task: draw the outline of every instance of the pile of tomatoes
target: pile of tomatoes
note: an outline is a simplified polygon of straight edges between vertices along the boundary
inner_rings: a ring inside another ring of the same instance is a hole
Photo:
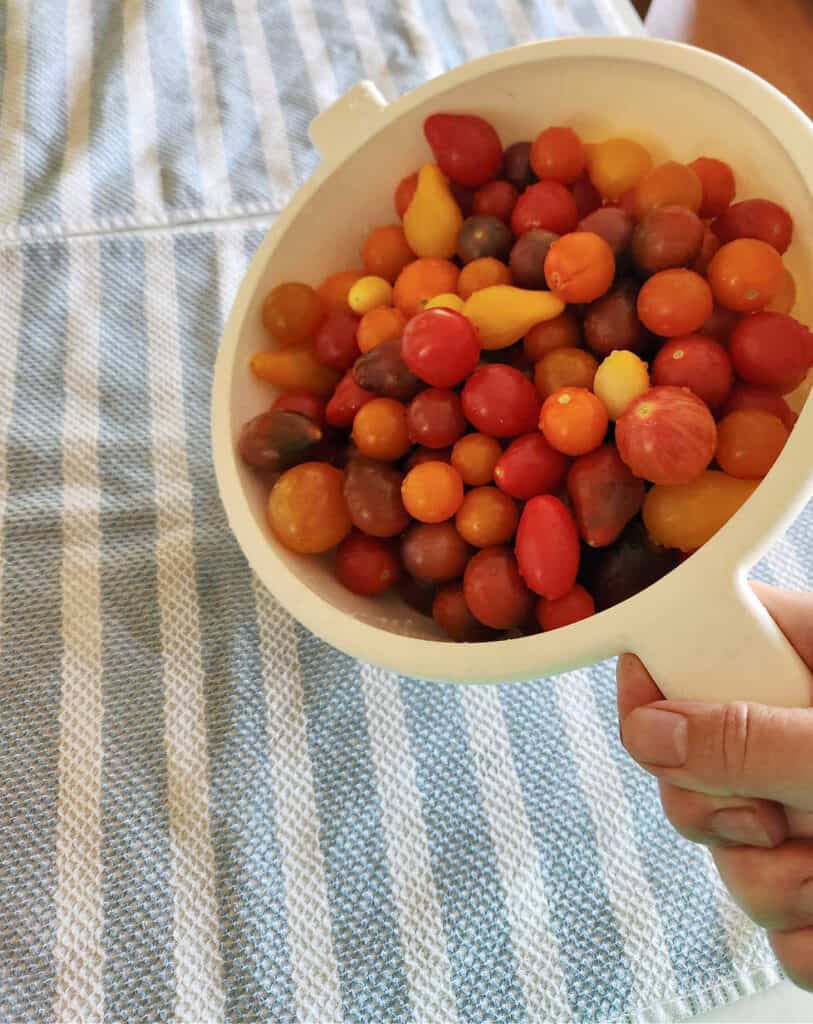
[[[764,198],[736,202],[733,169],[714,157],[655,165],[645,147],[626,137],[586,145],[570,127],[547,127],[534,140],[503,147],[493,125],[474,115],[434,114],[423,125],[434,159],[398,183],[393,200],[400,222],[372,228],[361,247],[361,267],[335,272],[316,288],[297,282],[282,283],[268,295],[261,314],[273,347],[252,357],[252,371],[280,392],[270,409],[245,425],[239,441],[240,455],[269,482],[268,522],[284,546],[305,555],[331,552],[337,578],[354,593],[373,596],[394,588],[456,641],[477,641],[553,629],[585,618],[648,586],[708,540],[741,506],[781,452],[796,418],[783,397],[798,387],[813,364],[813,334],[791,316],[796,286],[782,259],[794,226],[786,209]]]

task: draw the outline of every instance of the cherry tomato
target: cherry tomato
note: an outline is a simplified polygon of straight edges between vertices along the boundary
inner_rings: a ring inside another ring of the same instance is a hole
[[[532,363],[536,363],[545,357],[549,352],[559,348],[570,347],[578,347],[581,343],[581,328],[578,320],[572,311],[566,310],[562,314],[550,320],[539,323],[526,333],[523,343],[524,350],[528,358]]]
[[[451,455],[451,463],[458,470],[464,483],[469,486],[481,486],[491,483],[494,478],[495,467],[502,454],[502,448],[496,439],[476,432],[460,438],[454,445]]]
[[[606,435],[608,424],[608,413],[600,399],[586,388],[566,387],[549,396],[543,405],[540,416],[539,425],[547,441],[559,451],[572,456],[583,455],[599,446]]]
[[[580,548],[578,532],[572,516],[565,505],[557,498],[551,495],[541,495],[533,498],[525,505],[517,531],[515,551],[520,573],[528,587],[535,593],[552,600],[560,598],[569,592],[575,584],[580,562]]]
[[[520,192],[537,180],[530,163],[531,142],[521,141],[508,146],[503,155],[503,176]]]
[[[383,593],[397,582],[400,575],[399,561],[391,543],[357,532],[352,532],[338,546],[334,566],[339,581],[351,592],[364,596],[373,596]]]
[[[360,353],[356,338],[359,322],[359,318],[348,311],[329,311],[315,334],[314,351],[318,360],[326,366],[341,372],[350,369]]]
[[[265,327],[275,340],[284,345],[291,344],[300,344],[310,341],[326,313],[322,300],[311,286],[298,282],[289,282],[275,287],[264,301],[262,309],[262,319]]]
[[[696,213],[700,208],[703,197],[703,189],[700,179],[692,168],[674,161],[668,161],[651,170],[637,185],[635,199],[635,215],[640,221],[652,210],[658,207],[675,205],[686,207]]]
[[[586,589],[579,584],[575,584],[569,592],[557,600],[551,600],[544,598],[539,598],[536,605],[536,617],[544,632],[567,626],[583,620],[595,614],[595,604],[593,598]]]
[[[707,157],[699,157],[688,165],[697,175],[700,180],[702,188],[702,201],[698,213],[701,218],[706,219],[720,216],[733,200],[736,190],[735,178],[731,167],[723,161]]]
[[[473,616],[466,603],[462,584],[452,583],[441,588],[435,597],[432,607],[432,616],[435,621],[452,640],[461,643],[471,643],[480,642],[490,639],[491,635],[489,630]]]
[[[769,244],[758,239],[742,238],[724,244],[713,257],[708,268],[708,278],[716,303],[738,312],[754,312],[762,309],[777,296],[784,283],[784,268],[778,252]]]
[[[365,240],[361,253],[366,274],[383,278],[392,284],[405,266],[417,257],[407,243],[403,227],[399,224],[379,227],[372,230]]]
[[[602,611],[625,600],[648,587],[674,568],[679,562],[679,557],[675,552],[663,549],[652,543],[639,518],[635,518],[630,524],[616,543],[596,553],[592,560],[593,564],[586,574],[585,582],[594,598],[597,610]]]
[[[457,470],[448,463],[438,461],[424,463],[410,470],[404,480],[402,487],[402,499],[407,510],[413,518],[425,523],[440,523],[455,515],[463,501],[463,482]]]
[[[328,276],[319,286],[318,291],[319,296],[326,310],[345,311],[349,310],[348,297],[349,293],[354,284],[364,276],[364,271],[352,269],[338,272]]]
[[[736,383],[728,398],[720,410],[721,417],[737,410],[759,409],[768,412],[780,419],[787,429],[791,430],[796,422],[797,416],[790,408],[784,398],[775,392],[741,383]]]
[[[518,198],[519,193],[516,187],[508,181],[502,180],[495,180],[484,185],[474,194],[473,205],[473,213],[476,214],[496,217],[507,225],[510,224],[511,214]]]
[[[693,333],[709,318],[713,308],[712,291],[707,282],[698,274],[688,269],[675,268],[658,272],[646,281],[638,294],[637,311],[641,321],[650,331],[665,337],[674,337]]]
[[[284,411],[300,413],[318,425],[323,425],[325,421],[326,402],[325,398],[313,392],[305,390],[290,390],[282,393],[275,401],[272,406],[272,411]]]
[[[718,425],[716,460],[722,470],[731,476],[744,479],[760,479],[766,475],[780,454],[789,435],[788,429],[778,417],[758,409],[732,411]]]
[[[430,388],[419,393],[411,402],[407,411],[407,422],[410,440],[425,447],[435,449],[449,447],[462,436],[466,429],[466,423],[460,399],[455,391],[450,389]]]
[[[691,269],[702,275],[706,274],[710,263],[712,259],[721,246],[720,240],[707,225],[703,225],[703,236],[700,251],[690,265]]]
[[[449,521],[435,524],[418,523],[411,526],[401,540],[401,557],[406,571],[412,576],[424,582],[445,583],[457,579],[462,576],[472,550],[459,534],[453,523]]]
[[[545,181],[529,186],[520,196],[511,215],[511,227],[515,235],[520,236],[533,228],[542,228],[560,235],[573,231],[578,221],[578,210],[573,196],[565,186],[555,181]]]
[[[697,334],[671,340],[664,345],[653,362],[652,371],[652,383],[656,385],[671,385],[677,387],[687,387],[713,410],[721,404],[730,392],[733,380],[731,361],[725,348],[713,339]]]
[[[549,249],[559,236],[552,232],[539,228],[533,228],[522,235],[512,246],[509,259],[510,271],[514,282],[517,286],[530,289],[543,289],[547,287],[544,266]]]
[[[322,438],[322,431],[318,425],[298,412],[273,409],[255,417],[243,426],[238,441],[238,450],[244,462],[257,469],[270,470],[283,470],[312,457],[311,453],[314,447]]]
[[[467,419],[479,432],[495,438],[511,437],[530,432],[536,428],[540,404],[540,400],[535,387],[523,374],[512,367],[499,364],[489,364],[478,369],[470,376],[463,389],[462,396],[463,409]]]
[[[426,302],[435,296],[443,293],[456,292],[460,272],[458,267],[450,261],[433,257],[425,257],[413,261],[403,269],[396,280],[393,293],[393,304],[407,316],[411,316],[422,310]]]
[[[298,465],[282,474],[269,495],[267,511],[269,524],[273,532],[285,547],[301,554],[315,554],[325,552],[336,546],[350,532],[351,524],[342,493],[343,473],[326,463],[310,462]]]
[[[352,439],[359,451],[368,457],[382,461],[394,461],[402,457],[410,447],[406,408],[402,403],[390,398],[375,398],[363,405],[353,420]]]
[[[410,608],[427,617],[431,617],[433,603],[437,590],[436,586],[430,582],[423,581],[406,573],[398,586],[398,593],[403,602]]]
[[[401,348],[401,355],[408,369],[419,378],[435,387],[448,388],[460,383],[473,371],[479,359],[480,347],[476,331],[468,319],[459,313],[448,309],[438,308],[424,311],[411,319],[404,330]]]
[[[567,491],[581,538],[591,547],[605,547],[615,542],[628,524],[639,512],[644,499],[645,487],[643,481],[636,477],[622,460],[614,444],[605,444],[594,451],[577,459],[570,468],[567,479]]]
[[[710,316],[697,332],[701,335],[711,337],[721,342],[726,342],[740,318],[739,314],[715,304]]]
[[[378,396],[408,401],[421,389],[421,381],[408,368],[402,356],[402,342],[400,337],[392,340],[381,343],[357,359],[353,367],[353,376],[359,386]]]
[[[502,147],[496,131],[485,119],[474,115],[450,114],[439,113],[428,116],[424,122],[424,134],[442,171],[453,181],[472,188],[478,188],[496,176],[502,159]]]
[[[782,313],[762,312],[742,318],[732,332],[729,343],[729,352],[735,371],[745,382],[783,394],[793,391],[802,382],[813,362],[813,336],[807,328],[794,318]]]
[[[329,395],[335,388],[339,375],[319,362],[310,348],[303,346],[289,346],[281,349],[254,353],[250,361],[251,372],[257,377],[283,390],[308,390],[323,395]]]
[[[647,364],[634,353],[627,350],[617,350],[607,356],[596,371],[592,387],[594,392],[603,403],[611,420],[615,421],[621,416],[633,399],[644,393],[650,387],[650,380]]]
[[[585,218],[602,207],[602,197],[585,172],[579,178],[574,181],[570,187],[576,203],[579,219]],[[579,226],[579,230],[589,230],[591,229]]]
[[[466,567],[463,583],[464,593],[467,605],[476,619],[485,625],[495,629],[510,629],[523,623],[529,614],[532,598],[519,572],[516,559],[509,548],[500,546],[483,549],[473,556]]]
[[[402,218],[411,202],[417,188],[418,180],[418,172],[415,171],[401,179],[394,193],[394,204],[398,216]]]
[[[603,238],[590,232],[573,232],[563,236],[552,244],[547,254],[544,267],[546,280],[552,292],[566,303],[591,303],[607,292],[611,285],[615,274],[615,260],[611,247]]]
[[[476,189],[461,184],[461,183],[450,180],[449,185],[450,190],[456,201],[464,218],[471,216],[474,212],[473,206]]]
[[[767,305],[764,310],[768,311],[788,314],[791,313],[796,302],[796,285],[794,277],[788,269],[783,267],[784,274],[782,287],[772,300]]]
[[[741,238],[759,239],[770,245],[780,253],[784,253],[791,243],[793,232],[793,222],[790,216],[782,206],[765,199],[752,199],[737,203],[729,207],[712,223],[712,228],[723,244]]]
[[[697,215],[685,207],[677,206],[662,206],[650,210],[635,228],[632,239],[632,254],[638,268],[647,273],[654,273],[665,269],[690,265],[699,256],[704,237],[704,225]]]
[[[356,336],[358,347],[362,353],[366,353],[383,342],[393,340],[401,337],[407,321],[406,317],[400,310],[393,307],[378,307],[363,315],[358,325]]]
[[[594,357],[583,349],[568,347],[554,349],[542,358],[536,365],[534,373],[534,383],[541,397],[545,399],[563,387],[576,387],[592,389],[598,363]]]
[[[648,492],[644,502],[643,519],[649,535],[657,544],[686,552],[695,551],[713,536],[739,509],[752,494],[759,481],[740,480],[718,471],[707,470],[690,482],[675,486],[656,486]]]
[[[467,218],[460,229],[457,241],[457,256],[463,264],[486,257],[490,257],[507,261],[513,241],[510,228],[495,216],[478,215]]]
[[[716,447],[716,425],[707,405],[688,389],[669,386],[655,386],[632,402],[617,422],[615,439],[619,454],[635,475],[656,484],[669,485],[683,484],[697,477],[711,463]]]
[[[461,271],[458,286],[458,292],[464,301],[469,298],[474,292],[496,285],[512,285],[512,275],[510,269],[501,261],[492,257],[481,257],[467,264]]]
[[[387,538],[400,534],[409,523],[409,517],[404,507],[401,496],[402,474],[392,466],[378,461],[357,457],[350,461],[344,473],[343,493],[347,509],[353,525],[364,533],[374,537]]]
[[[476,548],[483,548],[508,543],[513,537],[517,527],[519,516],[516,504],[507,494],[493,486],[476,487],[466,493],[455,520],[456,529],[463,539]]]
[[[647,348],[650,338],[639,318],[637,307],[639,288],[636,282],[631,280],[621,280],[609,292],[587,307],[583,328],[586,343],[597,355],[605,356],[616,350],[629,350],[640,354]]]
[[[603,238],[610,246],[617,260],[624,252],[630,244],[634,228],[634,221],[631,215],[622,209],[613,207],[604,207],[594,211],[581,219],[577,227],[578,231],[594,233]]]
[[[417,466],[427,462],[451,462],[451,455],[452,449],[448,447],[434,449],[420,446],[415,446],[404,461],[404,471],[407,472]]]
[[[533,142],[530,153],[531,168],[540,180],[551,180],[567,184],[574,182],[582,173],[586,164],[586,154],[581,140],[572,128],[555,126],[543,130]]]
[[[588,164],[590,179],[604,198],[609,201],[616,201],[626,192],[636,186],[652,167],[652,160],[645,148],[633,140],[624,138],[608,139],[595,146],[590,155]]]
[[[351,426],[357,413],[364,405],[375,397],[373,393],[364,389],[357,384],[352,370],[348,370],[338,383],[333,394],[327,403],[325,417],[327,423],[336,428],[347,428]]]
[[[539,431],[517,437],[501,456],[494,470],[494,479],[498,487],[513,498],[524,501],[541,494],[554,492],[561,486],[570,463],[567,457],[550,445]]]

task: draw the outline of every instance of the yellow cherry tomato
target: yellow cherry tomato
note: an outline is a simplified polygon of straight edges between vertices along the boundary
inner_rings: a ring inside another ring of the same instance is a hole
[[[617,350],[609,354],[602,362],[596,372],[593,383],[593,390],[605,405],[611,420],[615,421],[621,416],[631,401],[650,388],[650,380],[647,364],[634,353],[628,350]]]
[[[554,318],[563,312],[565,304],[550,292],[523,289],[509,285],[493,285],[474,292],[466,301],[462,312],[478,328],[482,349],[496,350],[508,347],[524,336],[535,324]]]
[[[458,312],[462,312],[464,305],[464,301],[460,296],[453,293],[442,293],[426,301],[425,309],[438,308],[448,308]]]
[[[644,523],[651,538],[660,545],[689,552],[699,548],[715,534],[739,509],[751,495],[760,481],[738,479],[719,471],[707,470],[686,485],[656,485],[647,493],[643,508]]]
[[[392,305],[393,286],[383,277],[372,275],[367,275],[360,278],[350,289],[348,295],[348,304],[353,312],[359,315],[363,315],[368,312],[379,307]]]
[[[439,168],[433,164],[425,164],[419,172],[417,188],[404,214],[403,227],[408,245],[418,257],[432,257],[448,259],[455,255],[458,235],[463,222],[462,214],[445,178]]]

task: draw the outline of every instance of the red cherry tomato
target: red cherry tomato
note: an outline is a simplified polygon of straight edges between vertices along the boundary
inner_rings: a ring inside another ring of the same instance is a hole
[[[740,314],[715,304],[709,317],[697,332],[701,335],[711,337],[720,342],[726,342],[740,318]]]
[[[512,367],[495,363],[482,367],[474,372],[465,384],[462,394],[463,409],[467,419],[479,432],[495,438],[510,437],[532,432],[536,428],[541,401],[537,391],[532,382],[520,372]]]
[[[632,401],[617,422],[615,438],[619,454],[635,475],[656,484],[671,485],[687,483],[699,476],[713,459],[717,438],[716,425],[707,405],[688,389],[657,385]]]
[[[481,623],[473,616],[466,603],[462,583],[450,583],[438,590],[432,605],[432,618],[453,641],[472,643],[488,640],[491,635],[489,629]]]
[[[523,623],[529,614],[532,598],[519,572],[516,559],[508,547],[498,546],[483,549],[473,556],[466,567],[463,584],[466,603],[477,620],[485,625],[495,629],[510,629]]]
[[[552,447],[538,430],[517,438],[512,442],[499,459],[494,470],[494,479],[498,487],[506,493],[519,500],[527,500],[535,496],[556,491],[563,481],[570,463],[566,456]]]
[[[427,117],[424,123],[424,134],[442,171],[453,181],[472,188],[477,188],[496,176],[502,159],[502,147],[497,133],[491,124],[479,116],[437,113]]]
[[[602,196],[592,183],[587,175],[583,174],[570,186],[577,208],[579,219],[585,218],[602,207]],[[585,230],[592,230],[588,228],[579,228]]]
[[[356,340],[356,334],[360,318],[347,311],[329,311],[316,333],[314,344],[314,351],[317,358],[322,364],[341,372],[350,369],[355,361],[361,353]]]
[[[539,598],[536,607],[536,617],[544,632],[570,625],[592,616],[595,612],[595,604],[593,598],[585,588],[577,583],[569,592],[559,599],[551,600],[544,598]]]
[[[420,313],[411,319],[404,329],[401,347],[401,356],[411,372],[434,387],[448,388],[460,383],[474,370],[480,355],[480,346],[476,329],[466,317],[455,311],[444,308],[433,308]]]
[[[733,377],[731,361],[725,348],[713,339],[697,334],[671,340],[662,347],[652,364],[651,379],[653,385],[671,385],[677,387],[687,387],[713,409],[723,402],[731,389]]]
[[[672,268],[655,273],[646,281],[638,294],[637,311],[641,322],[653,333],[666,337],[674,337],[689,334],[697,330],[711,315],[713,306],[712,291],[705,279],[693,271],[682,268]]]
[[[324,424],[325,420],[326,401],[324,397],[305,390],[295,390],[282,393],[272,405],[272,411],[282,411],[297,412],[305,416],[318,425]]]
[[[562,235],[574,230],[579,220],[578,208],[571,192],[561,183],[554,181],[545,181],[529,186],[518,199],[511,217],[511,228],[516,236],[520,236],[535,228],[541,228]]]
[[[552,180],[566,184],[575,181],[585,169],[586,157],[584,146],[580,138],[573,129],[563,126],[552,126],[542,131],[533,142],[530,153],[530,162],[534,172],[540,180]]]
[[[460,399],[455,391],[450,389],[430,388],[419,393],[411,402],[407,411],[407,423],[410,440],[414,443],[433,449],[450,448],[466,431],[466,423]]]
[[[335,569],[337,577],[344,586],[354,593],[366,596],[372,596],[382,593],[398,582],[400,575],[400,565],[393,543],[355,531],[342,541],[336,552]]]
[[[717,217],[722,215],[733,199],[736,191],[736,185],[734,175],[730,166],[726,163],[715,158],[701,157],[693,161],[688,165],[697,175],[701,182],[703,193],[703,197],[698,214],[702,219]]]
[[[580,535],[585,542],[592,547],[608,546],[616,541],[628,523],[640,510],[644,499],[645,489],[643,481],[635,476],[622,460],[614,444],[605,444],[594,451],[577,459],[568,472],[567,489]]]
[[[327,424],[337,428],[349,428],[353,423],[356,413],[368,402],[376,396],[358,385],[355,380],[352,369],[349,369],[338,383],[333,394],[327,403],[325,417]]]
[[[572,515],[559,499],[551,495],[533,497],[525,506],[517,530],[515,551],[521,575],[530,589],[541,596],[554,600],[562,597],[570,591],[575,584],[580,562],[580,548],[578,532]]]
[[[779,204],[763,199],[753,199],[740,202],[728,207],[712,224],[712,229],[718,236],[723,244],[741,238],[750,238],[762,240],[770,245],[780,253],[784,253],[791,243],[793,232],[793,222],[787,211]]]
[[[510,224],[511,215],[520,193],[510,182],[502,180],[495,180],[484,185],[475,193],[472,207],[474,215],[488,215],[496,217],[506,224]]]
[[[760,312],[742,318],[733,331],[729,343],[729,353],[736,373],[747,383],[785,394],[795,389],[802,381],[813,364],[813,334],[797,320],[786,314],[770,312]]]

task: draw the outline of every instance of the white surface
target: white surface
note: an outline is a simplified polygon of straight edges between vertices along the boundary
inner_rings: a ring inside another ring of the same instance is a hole
[[[693,1024],[781,1024],[811,1024],[813,1020],[813,993],[805,992],[786,981],[764,992],[756,994],[723,1008],[691,1018]]]
[[[787,257],[799,283],[810,277],[813,230],[813,128],[807,118],[773,87],[738,66],[699,49],[661,41],[615,37],[549,40],[493,54],[438,77],[387,108],[367,86],[357,86],[314,124],[314,137],[325,144],[325,162],[294,198],[258,251],[232,310],[218,356],[213,397],[213,448],[219,487],[230,523],[250,564],[273,594],[312,631],[347,653],[406,675],[463,682],[527,679],[593,663],[629,649],[642,654],[655,671],[668,698],[693,693],[699,671],[718,688],[705,699],[747,698],[777,704],[807,703],[809,676],[772,621],[743,594],[742,575],[789,524],[813,492],[813,468],[808,457],[813,437],[813,404],[806,407],[779,461],[744,509],[699,552],[645,592],[590,620],[541,636],[468,647],[440,641],[435,625],[396,602],[357,598],[340,585],[325,562],[293,555],[276,543],[266,525],[264,489],[236,457],[234,438],[245,419],[269,407],[270,390],[250,374],[249,357],[269,344],[259,317],[263,298],[276,283],[302,277],[315,283],[338,267],[355,265],[360,244],[371,226],[392,220],[391,189],[405,171],[431,158],[421,131],[425,116],[440,109],[474,110],[498,124],[504,144],[533,135],[542,123],[571,123],[589,142],[622,131],[646,142],[656,158],[690,159],[706,150],[731,162],[739,174],[740,194],[778,198],[794,212],[797,239]],[[796,312],[802,319],[813,320],[813,295],[801,293]],[[715,630],[706,629],[709,609],[715,612]]]

